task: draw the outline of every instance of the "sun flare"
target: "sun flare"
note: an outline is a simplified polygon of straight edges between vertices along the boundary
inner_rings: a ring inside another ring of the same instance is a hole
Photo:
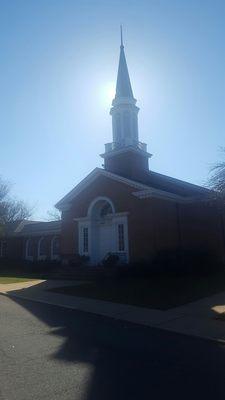
[[[102,97],[105,103],[110,104],[115,96],[115,83],[113,82],[108,82],[103,86],[102,93]]]

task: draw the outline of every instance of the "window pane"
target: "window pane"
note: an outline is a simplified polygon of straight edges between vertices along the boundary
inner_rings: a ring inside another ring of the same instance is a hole
[[[83,229],[83,252],[86,253],[88,252],[88,229],[89,228],[85,227]]]
[[[28,257],[32,257],[33,255],[33,244],[31,240],[28,240],[27,245],[27,255]]]
[[[7,242],[5,241],[0,241],[0,257],[6,257],[7,255]]]
[[[47,255],[47,243],[45,238],[41,239],[40,243],[39,254],[41,256]]]
[[[55,238],[53,239],[52,250],[52,254],[55,255],[59,255],[59,238]]]
[[[125,250],[124,235],[124,226],[123,224],[119,224],[118,227],[118,249],[119,251],[123,251]]]

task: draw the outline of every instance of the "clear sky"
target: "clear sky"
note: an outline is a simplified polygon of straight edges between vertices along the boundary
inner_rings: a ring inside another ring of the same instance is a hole
[[[125,49],[133,90],[139,106],[139,138],[148,144],[148,150],[154,155],[150,162],[150,169],[201,185],[206,181],[210,166],[220,158],[219,148],[225,144],[225,0],[123,0],[118,1],[82,0],[0,0],[0,108],[1,112],[0,175],[13,183],[12,193],[35,207],[35,218],[46,218],[46,212],[96,166],[101,166],[102,160],[98,155],[104,151],[104,143],[112,141],[110,109],[112,87],[116,80],[119,52],[119,24],[123,23]]]

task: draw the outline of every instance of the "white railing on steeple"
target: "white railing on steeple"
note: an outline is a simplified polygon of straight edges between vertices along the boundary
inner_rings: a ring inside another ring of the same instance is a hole
[[[105,145],[105,153],[115,150],[118,150],[126,147],[131,146],[140,150],[148,152],[147,151],[147,144],[139,141],[134,141],[126,140],[125,144],[123,141],[119,142],[115,142],[107,143]]]

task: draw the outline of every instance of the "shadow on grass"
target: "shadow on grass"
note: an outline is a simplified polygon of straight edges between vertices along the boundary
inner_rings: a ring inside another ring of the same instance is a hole
[[[165,310],[186,304],[215,294],[221,291],[225,290],[225,272],[221,273],[204,275],[177,276],[173,275],[161,275],[145,278],[136,278],[114,279],[97,280],[80,285],[54,288],[50,290],[58,293],[80,297],[84,297],[114,302],[124,304],[129,304],[144,307]]]

